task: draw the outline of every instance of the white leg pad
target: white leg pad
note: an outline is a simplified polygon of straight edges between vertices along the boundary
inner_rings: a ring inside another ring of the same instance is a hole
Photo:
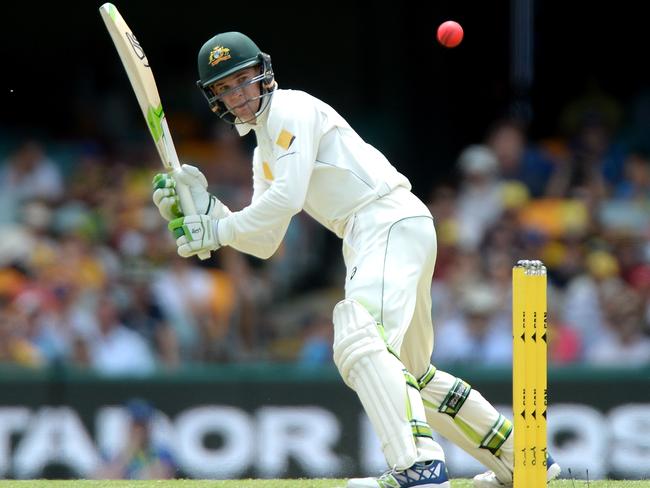
[[[428,423],[434,430],[460,447],[494,472],[503,483],[512,482],[513,459],[513,440],[512,423],[502,415],[477,391],[473,389],[465,382],[443,371],[430,367],[429,371],[419,380]]]
[[[338,303],[333,312],[334,332],[334,360],[345,383],[356,392],[378,436],[388,464],[392,469],[403,470],[408,468],[418,461],[437,459],[444,460],[444,456],[439,445],[429,437],[415,437],[414,429],[430,430],[424,416],[424,408],[415,383],[414,395],[408,391],[413,386],[408,386],[405,376],[405,368],[397,358],[389,352],[384,341],[381,337],[375,320],[366,309],[354,300],[347,299]]]

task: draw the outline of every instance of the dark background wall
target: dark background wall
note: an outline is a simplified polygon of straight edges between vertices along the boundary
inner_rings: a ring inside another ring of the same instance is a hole
[[[305,89],[336,107],[365,138],[379,146],[399,168],[414,176],[448,178],[454,158],[462,146],[480,139],[489,123],[507,110],[514,96],[510,82],[510,2],[501,0],[483,2],[450,0],[431,2],[222,2],[188,1],[184,2],[118,1],[117,6],[146,49],[174,130],[173,112],[184,111],[210,123],[212,119],[194,86],[196,53],[203,42],[221,30],[242,30],[255,39],[262,49],[272,55],[278,80],[283,87]],[[97,10],[102,2],[20,2],[4,3],[0,33],[0,132],[28,131],[55,138],[106,137],[107,128],[101,114],[108,100],[124,99],[137,130],[141,130],[137,106]],[[591,81],[625,103],[650,84],[642,56],[647,44],[641,3],[632,1],[606,2],[538,0],[535,6],[533,107],[532,136],[542,137],[556,132],[558,114],[567,101],[583,93]],[[457,49],[444,49],[435,42],[436,25],[450,18],[465,26],[465,39]]]

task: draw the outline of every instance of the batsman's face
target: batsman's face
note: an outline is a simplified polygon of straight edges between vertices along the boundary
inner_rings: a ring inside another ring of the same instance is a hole
[[[251,67],[235,73],[215,83],[210,87],[214,94],[220,98],[225,104],[237,117],[241,121],[251,123],[255,123],[255,114],[259,109],[261,101],[260,100],[261,91],[260,82],[251,83],[252,79],[259,74],[259,67]]]

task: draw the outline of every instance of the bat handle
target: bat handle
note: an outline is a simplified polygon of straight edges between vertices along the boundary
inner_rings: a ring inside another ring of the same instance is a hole
[[[176,186],[176,190],[179,196],[181,206],[185,215],[195,215],[197,212],[189,189],[186,185],[177,182]],[[201,260],[205,260],[211,257],[210,251],[204,251],[198,254],[198,255]]]

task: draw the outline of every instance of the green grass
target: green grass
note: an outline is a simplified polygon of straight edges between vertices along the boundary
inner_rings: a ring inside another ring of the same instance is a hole
[[[236,480],[228,481],[206,480],[172,480],[150,481],[122,481],[104,480],[100,481],[80,480],[61,481],[41,480],[13,481],[0,481],[0,488],[345,488],[345,480],[327,479],[294,479],[290,480]],[[650,488],[650,480],[632,481],[623,481],[601,480],[588,482],[581,480],[557,480],[548,484],[549,488]],[[472,488],[471,480],[463,479],[452,480],[452,488]]]

